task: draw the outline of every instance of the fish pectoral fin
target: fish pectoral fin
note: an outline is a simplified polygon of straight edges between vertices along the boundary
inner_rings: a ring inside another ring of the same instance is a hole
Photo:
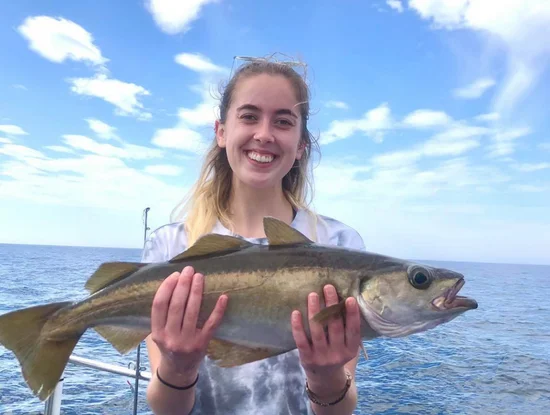
[[[264,217],[263,221],[264,227],[264,231],[268,239],[269,245],[279,245],[302,244],[313,244],[313,241],[308,238],[304,235],[284,222],[272,217]]]
[[[172,258],[169,262],[173,263],[190,259],[190,258],[212,254],[220,254],[225,253],[228,251],[236,251],[251,246],[252,244],[246,240],[228,235],[212,234],[207,234],[198,239],[194,244],[185,251]]]
[[[241,365],[261,360],[284,353],[284,351],[266,348],[257,348],[249,347],[218,339],[211,339],[207,348],[207,356],[214,361],[218,366],[227,368]]]
[[[87,280],[85,287],[91,294],[95,293],[102,289],[123,279],[132,274],[140,268],[147,265],[146,263],[120,262],[108,262],[100,265],[93,275]]]
[[[120,353],[125,354],[137,347],[151,332],[148,330],[142,330],[117,326],[97,326],[93,328]]]
[[[318,323],[323,324],[328,323],[331,319],[345,316],[345,311],[346,309],[345,304],[345,300],[343,300],[338,303],[331,306],[325,308],[312,317],[312,320]]]

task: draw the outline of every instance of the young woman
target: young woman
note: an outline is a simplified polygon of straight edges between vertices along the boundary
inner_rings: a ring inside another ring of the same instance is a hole
[[[145,246],[142,262],[166,261],[183,251],[205,233],[213,233],[237,235],[255,243],[267,243],[263,229],[263,217],[272,216],[284,221],[318,243],[364,249],[363,241],[357,232],[336,220],[315,214],[307,208],[306,196],[311,183],[308,174],[313,141],[308,129],[309,93],[306,83],[290,66],[266,61],[253,61],[238,70],[225,88],[220,105],[220,118],[215,124],[215,139],[207,156],[198,181],[184,207],[185,220],[165,225],[152,233]],[[151,370],[154,375],[148,387],[147,397],[151,408],[157,414],[330,414],[351,414],[356,407],[357,397],[355,371],[360,343],[360,322],[358,306],[353,298],[348,299],[346,321],[338,320],[331,322],[326,332],[322,326],[310,323],[312,342],[307,340],[299,311],[289,316],[297,349],[285,354],[233,368],[219,368],[205,356],[208,343],[222,319],[230,296],[222,295],[210,317],[201,329],[197,328],[197,317],[202,295],[204,276],[187,267],[180,273],[171,274],[161,285],[155,297],[152,312],[152,333],[147,340]],[[323,301],[328,305],[337,303],[335,288],[328,284],[324,289],[324,299],[313,293],[308,297],[308,312],[310,316],[318,312]]]

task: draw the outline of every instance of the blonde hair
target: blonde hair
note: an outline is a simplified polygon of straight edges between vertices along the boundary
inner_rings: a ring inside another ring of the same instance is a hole
[[[251,62],[240,67],[232,77],[223,91],[219,108],[220,112],[220,123],[225,123],[237,83],[240,79],[265,74],[282,76],[289,80],[295,89],[302,122],[301,140],[304,150],[301,160],[296,160],[293,166],[282,180],[283,194],[295,210],[302,209],[309,211],[309,205],[313,197],[313,184],[310,161],[314,149],[318,150],[318,145],[307,126],[310,108],[309,103],[310,98],[309,89],[305,81],[291,66],[262,59]],[[179,221],[185,217],[185,224],[188,242],[190,247],[199,237],[211,231],[218,220],[232,231],[232,223],[229,213],[229,201],[231,193],[232,177],[232,171],[227,158],[226,149],[218,146],[215,137],[205,157],[198,180],[187,196],[172,212],[172,221]]]

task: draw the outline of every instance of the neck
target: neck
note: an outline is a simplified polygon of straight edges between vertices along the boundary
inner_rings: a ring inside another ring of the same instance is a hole
[[[283,193],[282,187],[263,189],[250,188],[239,183],[233,183],[229,205],[232,224],[232,231],[244,237],[254,238],[265,237],[263,225],[263,218],[266,216],[271,216],[290,224],[293,219],[293,213],[292,206],[285,197]]]

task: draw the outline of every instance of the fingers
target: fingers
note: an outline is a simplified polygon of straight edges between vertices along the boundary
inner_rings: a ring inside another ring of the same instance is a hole
[[[308,339],[304,329],[301,312],[295,310],[291,316],[291,323],[292,333],[297,347],[299,351],[302,356],[302,360],[304,360],[304,355],[308,355],[311,351],[311,346]]]
[[[166,330],[170,333],[179,334],[181,331],[185,312],[185,308],[188,301],[190,282],[194,272],[193,268],[188,266],[184,268],[180,275],[176,286],[172,293],[166,323]]]
[[[189,333],[195,333],[196,328],[201,305],[204,286],[204,275],[197,273],[192,276],[192,282],[184,318],[183,323],[182,331]]]
[[[227,307],[228,299],[227,295],[221,295],[218,300],[214,309],[205,323],[202,330],[201,334],[204,343],[208,343],[212,338],[217,328],[220,324],[222,320],[225,311]]]
[[[342,318],[334,318],[329,321],[328,326],[328,333],[329,337],[328,341],[332,347],[333,346],[338,349],[344,346],[345,342],[344,334],[344,326]],[[324,290],[325,302],[327,307],[338,304],[339,300],[336,290],[333,285],[325,285]]]
[[[326,351],[328,347],[327,340],[323,325],[313,320],[313,318],[320,310],[320,304],[319,295],[316,293],[311,293],[308,297],[308,316],[310,329],[313,348],[314,351],[317,350],[320,352]]]
[[[153,299],[151,315],[151,320],[152,332],[155,333],[165,328],[168,311],[172,294],[178,282],[179,272],[173,273],[162,282]]]
[[[357,350],[361,343],[361,336],[360,332],[361,328],[360,315],[359,308],[356,299],[352,297],[346,299],[346,328],[345,326],[346,344],[349,351],[355,354]]]

